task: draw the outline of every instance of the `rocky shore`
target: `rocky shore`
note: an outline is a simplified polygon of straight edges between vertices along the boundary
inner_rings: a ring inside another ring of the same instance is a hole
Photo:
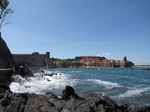
[[[46,93],[45,95],[41,95],[25,93],[12,93],[8,85],[4,84],[0,84],[0,112],[150,112],[150,106],[139,106],[135,104],[125,103],[127,102],[121,101],[115,101],[104,95],[100,93],[93,93],[80,96],[76,94],[74,89],[70,86],[66,86],[66,88],[62,91],[62,95],[61,98],[57,97],[55,94],[51,93]]]

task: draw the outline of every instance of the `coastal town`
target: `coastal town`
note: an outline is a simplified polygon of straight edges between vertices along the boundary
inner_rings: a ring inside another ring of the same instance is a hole
[[[127,59],[126,55],[122,60],[118,60],[110,59],[111,60],[104,58],[106,57],[92,56],[78,56],[80,57],[76,57],[73,59],[69,59],[59,60],[55,60],[55,62],[57,67],[79,67],[83,68],[92,67],[130,67],[134,66],[134,63],[131,61],[127,60]]]
[[[134,63],[131,61],[127,60],[127,59],[126,55],[122,60],[106,59],[105,57],[93,56],[78,56],[72,59],[66,59],[50,58],[50,52],[46,52],[46,54],[40,54],[37,52],[35,52],[31,54],[13,54],[13,57],[18,66],[22,65],[26,65],[30,67],[48,68],[63,68],[72,67],[79,68],[96,67],[130,67],[134,66]]]

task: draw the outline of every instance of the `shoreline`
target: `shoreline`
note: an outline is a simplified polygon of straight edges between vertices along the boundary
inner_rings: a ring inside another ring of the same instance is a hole
[[[106,96],[101,93],[91,93],[80,96],[78,95],[72,87],[67,85],[63,91],[62,92],[61,98],[60,98],[53,93],[50,92],[43,95],[39,94],[29,93],[12,93],[8,85],[2,84],[0,84],[0,93],[1,97],[0,104],[0,111],[7,112],[9,111],[14,112],[60,112],[149,112],[150,108],[150,106],[145,105],[143,106],[138,105],[136,104],[130,103],[123,101],[119,101],[113,100],[107,96]]]
[[[150,65],[136,65],[133,67],[138,68],[146,68],[150,67]]]
[[[136,65],[138,66],[128,67],[102,67],[92,66],[86,67],[88,66],[84,67],[55,67],[58,68],[88,68],[86,69],[95,68],[150,68],[150,65]],[[56,69],[54,68],[39,68],[42,69]]]

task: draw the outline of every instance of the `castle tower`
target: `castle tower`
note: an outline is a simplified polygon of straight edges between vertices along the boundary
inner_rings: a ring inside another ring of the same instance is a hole
[[[50,52],[46,52],[46,60],[45,58],[46,64],[46,68],[50,68],[49,67],[50,60],[49,62],[50,58]]]
[[[127,67],[127,59],[126,55],[123,59],[124,63],[124,67]]]
[[[50,52],[46,52],[46,58],[48,58],[49,60],[50,56]]]

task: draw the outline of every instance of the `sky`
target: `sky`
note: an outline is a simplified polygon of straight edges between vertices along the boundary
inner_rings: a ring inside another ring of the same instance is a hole
[[[2,31],[1,29],[3,39],[5,40],[11,52],[17,54],[30,54],[34,52],[38,52],[41,54],[45,54],[46,52],[50,52],[50,57],[59,58],[64,59],[73,58],[77,56],[103,56],[109,59],[122,60],[124,56],[127,56],[127,59],[131,61],[136,65],[150,65],[150,0],[9,0],[10,2],[9,7],[15,12],[9,16],[9,20],[11,23],[3,27]]]

